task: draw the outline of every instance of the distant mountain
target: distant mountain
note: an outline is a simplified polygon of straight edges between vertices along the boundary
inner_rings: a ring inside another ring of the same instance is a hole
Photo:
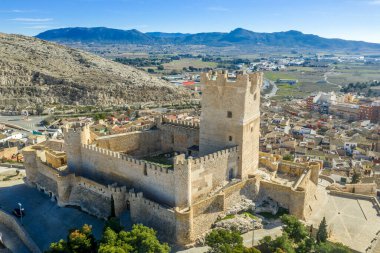
[[[31,37],[16,35],[12,35],[0,33],[0,109],[7,109],[32,107],[38,104],[58,104],[71,105],[75,104],[86,105],[100,105],[104,106],[115,105],[122,105],[144,102],[170,103],[190,99],[192,94],[187,90],[173,85],[168,82],[133,67],[117,63],[95,55]]]
[[[57,41],[80,42],[112,42],[135,43],[149,43],[153,42],[154,38],[139,31],[134,29],[132,30],[121,30],[101,27],[89,28],[85,28],[79,27],[77,28],[65,28],[50,30],[42,33],[36,36],[38,38],[51,41]]]
[[[121,30],[101,27],[91,28],[84,28],[78,27],[76,28],[66,28],[49,30],[39,34],[35,37],[45,40],[67,43],[77,42],[84,43],[105,43],[124,44],[163,45],[167,44],[182,45],[188,45],[223,46],[263,46],[267,47],[288,48],[339,50],[367,50],[380,50],[380,44],[357,41],[353,41],[338,39],[328,39],[317,36],[318,35],[307,34],[297,31],[278,32],[270,33],[257,33],[242,28],[238,28],[228,33],[213,32],[207,33],[188,34],[180,33],[169,33],[153,32],[143,33],[137,30]]]

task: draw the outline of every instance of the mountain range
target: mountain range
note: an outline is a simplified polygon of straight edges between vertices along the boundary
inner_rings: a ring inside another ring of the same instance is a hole
[[[301,32],[292,30],[284,32],[264,33],[253,32],[242,28],[238,28],[228,33],[216,32],[190,34],[182,33],[173,33],[151,32],[144,33],[137,30],[123,30],[100,27],[88,28],[77,27],[73,28],[63,28],[50,30],[40,33],[36,37],[40,39],[65,43],[70,43],[74,42],[81,43],[102,43],[125,44],[162,45],[202,45],[214,47],[239,46],[273,47],[282,48],[330,50],[380,50],[380,44],[372,43],[361,41],[354,41],[339,39],[329,39],[310,34],[305,34]]]

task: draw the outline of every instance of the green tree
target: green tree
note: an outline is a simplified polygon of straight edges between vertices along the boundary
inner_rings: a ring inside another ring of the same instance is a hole
[[[352,251],[347,247],[340,243],[336,243],[326,242],[327,243],[322,243],[317,246],[315,250],[315,252],[322,253],[351,253]]]
[[[123,231],[119,233],[126,233],[121,236],[125,242],[130,245],[135,249],[134,252],[139,253],[166,253],[170,252],[170,248],[167,243],[161,244],[157,238],[156,235],[157,232],[153,229],[145,226],[141,224],[137,224],[133,226],[132,231],[126,232]]]
[[[245,248],[243,249],[243,253],[260,253],[262,252],[254,247],[250,248]]]
[[[99,246],[98,253],[125,253],[134,252],[134,248],[123,239],[125,236],[126,231],[122,231],[118,233],[114,231],[109,227],[107,227],[104,232]]]
[[[281,221],[284,223],[283,230],[285,232],[288,234],[290,239],[294,240],[295,244],[296,243],[300,242],[307,238],[308,234],[308,232],[305,226],[294,216],[285,214],[281,217]]]
[[[295,253],[295,250],[293,246],[292,240],[290,240],[288,235],[285,231],[281,236],[277,237],[269,243],[269,247],[267,248],[271,251],[269,252],[278,252]]]
[[[42,114],[44,110],[44,106],[41,104],[36,104],[36,109],[35,107],[36,113],[37,115],[41,115]]]
[[[86,224],[79,230],[77,229],[70,232],[68,237],[67,244],[71,252],[79,253],[83,253],[96,252],[96,242],[94,237],[92,234],[92,227]]]
[[[293,161],[294,157],[290,154],[287,154],[283,156],[283,160]]]
[[[308,253],[313,252],[313,251],[315,247],[315,240],[313,238],[309,237],[299,243],[298,244],[297,249],[296,247],[296,252],[299,253]]]
[[[360,172],[356,172],[356,170],[354,170],[354,172],[352,176],[351,181],[352,184],[356,184],[360,182],[361,175]]]
[[[76,229],[71,231],[68,236],[67,242],[63,240],[51,244],[47,253],[91,253],[95,252],[102,253],[170,253],[170,247],[165,243],[160,243],[156,236],[156,231],[142,225],[134,225],[132,230],[127,232],[128,231],[121,230],[121,226],[115,218],[111,218],[106,224],[101,240],[98,243],[93,236],[91,227],[85,224],[80,230]],[[111,227],[115,227],[119,231],[115,232]]]
[[[116,217],[115,209],[115,205],[113,195],[111,195],[111,213],[110,217]]]
[[[328,237],[327,230],[327,226],[325,217],[324,216],[319,226],[318,231],[316,236],[317,244],[326,242]]]
[[[70,251],[66,242],[62,238],[60,241],[53,243],[51,243],[49,249],[45,252],[48,253],[69,253]]]
[[[120,219],[116,217],[109,217],[109,218],[106,222],[104,227],[104,231],[108,228],[110,228],[117,233],[121,232],[124,228],[120,223]]]
[[[210,248],[208,252],[211,253],[215,253],[236,252],[243,252],[244,249],[243,244],[243,239],[237,231],[231,231],[223,229],[217,229],[215,230],[214,230],[206,236],[206,245],[210,247]]]

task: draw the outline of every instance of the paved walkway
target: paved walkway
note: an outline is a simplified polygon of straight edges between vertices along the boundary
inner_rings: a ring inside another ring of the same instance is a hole
[[[273,238],[282,234],[281,225],[280,227],[279,225],[269,229],[259,229],[254,231],[254,245],[258,245],[258,242],[266,236],[270,236]],[[186,250],[182,250],[176,251],[174,252],[189,253],[203,253],[207,252],[208,248],[209,247],[194,247],[196,248],[191,248]],[[252,241],[253,235],[251,230],[250,232],[243,234],[242,234],[244,246],[248,247],[252,247]]]
[[[321,220],[325,216],[332,240],[343,243],[351,248],[360,252],[364,252],[371,243],[380,229],[380,218],[371,201],[329,195],[326,190],[324,185],[319,185],[317,193],[318,202],[312,206],[313,212],[306,222],[316,227],[318,227]]]
[[[2,209],[9,213],[16,207],[18,202],[22,202],[26,215],[23,219],[23,223],[24,227],[38,246],[43,250],[45,250],[49,247],[50,243],[66,238],[69,229],[77,228],[85,224],[91,224],[95,235],[98,239],[100,237],[103,229],[104,221],[74,208],[61,208],[45,194],[33,188],[27,186],[20,180],[18,181],[14,181],[0,182],[0,205]]]

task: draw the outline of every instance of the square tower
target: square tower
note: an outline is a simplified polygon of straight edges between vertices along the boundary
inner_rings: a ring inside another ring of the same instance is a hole
[[[200,156],[206,155],[229,147],[238,146],[239,156],[237,178],[245,179],[257,169],[259,158],[260,114],[260,90],[264,75],[260,72],[250,74],[242,73],[237,74],[236,79],[232,80],[228,79],[226,72],[211,72],[207,73],[203,73],[201,78],[202,88],[202,109],[200,131]]]

